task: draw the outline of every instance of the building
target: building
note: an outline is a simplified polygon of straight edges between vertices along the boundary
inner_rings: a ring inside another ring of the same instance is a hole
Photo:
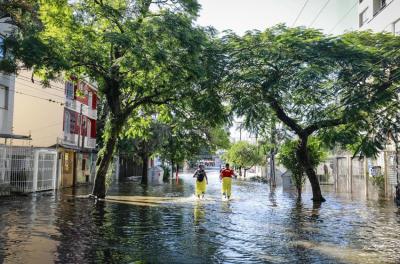
[[[58,145],[61,151],[62,172],[62,176],[61,186],[68,187],[83,183],[87,183],[92,181],[95,173],[96,151],[96,133],[97,111],[97,105],[98,99],[96,86],[86,81],[74,80],[74,82],[69,81],[65,83],[65,104],[63,116],[63,137],[58,139]]]
[[[375,32],[387,32],[400,35],[400,0],[359,0],[358,10],[359,30],[371,30]],[[374,168],[380,168],[381,171],[385,178],[384,188],[385,194],[389,196],[394,195],[395,189],[397,182],[396,176],[395,151],[393,144],[389,144],[385,150],[379,154],[376,160],[368,162],[367,168],[371,176]]]
[[[18,134],[29,135],[31,136],[30,146],[43,148],[54,147],[57,143],[57,139],[63,136],[63,119],[65,99],[64,84],[62,81],[52,81],[48,87],[44,88],[39,79],[35,79],[32,83],[32,72],[28,71],[21,71],[15,79],[14,117],[13,124],[13,131]]]
[[[14,83],[15,75],[9,75],[0,73],[0,135],[3,135],[4,137],[8,136],[12,134],[13,115],[14,95]],[[1,36],[5,36],[11,32],[12,28],[6,21],[10,18],[5,17],[0,19],[0,60],[1,60],[6,56],[3,45],[3,39]]]
[[[17,133],[30,135],[31,139],[29,145],[36,148],[52,148],[57,149],[58,153],[58,179],[57,187],[70,187],[79,184],[91,182],[94,176],[95,169],[96,149],[97,95],[97,88],[86,81],[75,80],[66,82],[62,80],[58,81],[53,81],[45,88],[38,79],[32,78],[32,73],[28,71],[22,71],[15,79],[14,122],[13,131]]]
[[[371,30],[377,32],[385,31],[400,35],[400,0],[359,0],[358,10],[359,16],[359,30]]]

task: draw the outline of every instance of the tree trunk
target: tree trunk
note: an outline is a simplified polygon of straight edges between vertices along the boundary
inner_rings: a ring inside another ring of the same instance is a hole
[[[298,197],[300,199],[302,195],[302,188],[301,187],[297,187]]]
[[[175,165],[173,161],[171,159],[171,178],[173,178],[174,177]]]
[[[312,200],[315,202],[324,202],[326,201],[322,195],[318,179],[313,167],[311,165],[307,146],[308,136],[304,136],[306,137],[302,137],[296,154],[300,164],[302,164],[303,167],[307,175],[310,182],[312,188],[313,196]]]
[[[246,175],[247,169],[244,169],[244,178],[246,178]]]
[[[275,166],[275,153],[273,148],[270,153],[270,182],[273,187],[276,187],[276,183]]]
[[[106,179],[109,166],[112,160],[114,151],[116,144],[117,139],[121,129],[123,121],[121,120],[116,120],[112,121],[109,118],[108,122],[110,127],[108,130],[109,136],[105,140],[104,145],[97,159],[96,164],[98,164],[98,168],[96,172],[95,180],[92,195],[98,198],[105,198],[106,194]]]
[[[141,183],[143,184],[147,184],[148,182],[148,157],[147,153],[143,152],[141,156],[143,164],[142,169],[142,176]]]

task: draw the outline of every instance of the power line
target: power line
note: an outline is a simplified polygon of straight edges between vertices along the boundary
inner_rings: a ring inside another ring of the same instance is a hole
[[[329,4],[330,0],[327,0],[327,1],[323,7],[321,8],[316,16],[309,26],[310,27],[314,26],[313,25],[319,17],[328,4]]]
[[[306,0],[304,3],[304,4],[298,14],[292,25],[293,28],[300,17],[304,10],[306,6],[309,1],[310,0]]]
[[[29,94],[24,93],[16,90],[14,89],[8,89],[10,88],[0,86],[0,90],[1,89],[9,91],[13,91],[18,94],[29,96],[35,98],[47,101],[47,102],[59,104],[62,106],[65,104],[63,103],[49,98],[45,98]]]
[[[18,75],[17,77],[16,75],[16,79],[21,79],[21,81],[24,81],[32,83],[32,79],[28,77],[22,75]],[[60,87],[50,84],[49,83],[47,88],[52,89],[58,90],[64,92],[65,90],[64,88]],[[33,81],[39,81],[37,80],[33,79],[35,80]]]
[[[11,79],[10,77],[4,76],[2,77],[11,81],[17,82],[18,80],[19,85],[20,85],[26,88],[30,88],[40,92],[47,93],[49,95],[50,95],[61,98],[62,99],[66,99],[64,98],[66,97],[55,94],[50,93],[47,91],[44,90],[48,89],[50,88],[43,88],[41,89],[38,87],[31,86],[25,83],[22,83],[22,81],[26,81],[18,78]]]
[[[25,88],[30,88],[34,90],[36,90],[36,92],[41,92],[46,94],[49,95],[63,99],[65,99],[65,97],[63,96],[58,95],[51,93],[47,91],[44,90],[47,88],[43,88],[41,89],[36,87],[30,86],[26,84],[19,82],[18,82],[20,86],[21,86]],[[18,81],[17,79],[16,81]]]
[[[336,28],[350,13],[357,5],[358,3],[357,1],[359,0],[356,0],[354,4],[347,12],[335,25],[328,33],[329,34],[331,34]]]

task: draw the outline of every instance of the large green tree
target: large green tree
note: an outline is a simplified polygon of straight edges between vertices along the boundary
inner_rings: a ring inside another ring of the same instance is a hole
[[[246,173],[252,166],[263,164],[264,160],[257,146],[248,142],[244,141],[239,141],[231,145],[231,146],[225,154],[224,158],[235,166],[239,167],[244,169],[244,177],[246,177]]]
[[[317,133],[327,133],[339,127],[346,131],[352,127],[361,134],[372,125],[368,120],[391,105],[395,98],[399,80],[393,77],[399,73],[399,54],[400,42],[398,37],[385,33],[355,32],[336,37],[326,36],[318,30],[299,28],[289,28],[279,25],[262,32],[256,31],[247,32],[243,37],[228,33],[225,39],[228,50],[228,69],[226,81],[232,95],[232,104],[236,111],[246,116],[256,116],[259,109],[268,108],[293,133],[298,137],[299,143],[296,153],[299,163],[304,169],[312,186],[314,202],[324,201],[316,174],[311,163],[308,142],[310,136]],[[264,117],[252,118],[260,122],[269,122]]]
[[[207,56],[205,50],[212,46],[210,40],[212,34],[201,28],[193,25],[193,20],[197,14],[199,6],[195,0],[160,1],[142,0],[87,0],[65,1],[42,1],[40,8],[44,31],[41,35],[42,39],[56,44],[59,56],[67,63],[69,73],[78,76],[87,76],[97,83],[107,105],[108,113],[103,136],[104,144],[98,156],[98,165],[93,192],[94,196],[102,198],[105,196],[105,178],[118,138],[131,115],[146,110],[150,107],[184,100],[184,98],[194,96],[204,88],[202,81],[206,76]]]

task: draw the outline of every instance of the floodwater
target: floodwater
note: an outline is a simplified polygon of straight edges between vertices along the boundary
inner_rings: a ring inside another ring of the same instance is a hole
[[[79,196],[90,191],[86,188],[55,193],[42,193],[26,197],[0,198],[0,263],[400,263],[400,210],[390,201],[372,201],[356,199],[331,192],[324,192],[328,201],[320,206],[313,206],[309,191],[304,194],[302,202],[298,202],[294,193],[283,192],[279,187],[272,191],[267,185],[248,181],[235,181],[233,188],[233,197],[231,201],[222,201],[219,191],[220,184],[216,172],[209,172],[208,192],[205,200],[198,200],[193,196],[194,180],[188,175],[182,175],[180,181],[144,187],[135,181],[123,182],[114,185],[109,191],[110,201],[97,203]]]

